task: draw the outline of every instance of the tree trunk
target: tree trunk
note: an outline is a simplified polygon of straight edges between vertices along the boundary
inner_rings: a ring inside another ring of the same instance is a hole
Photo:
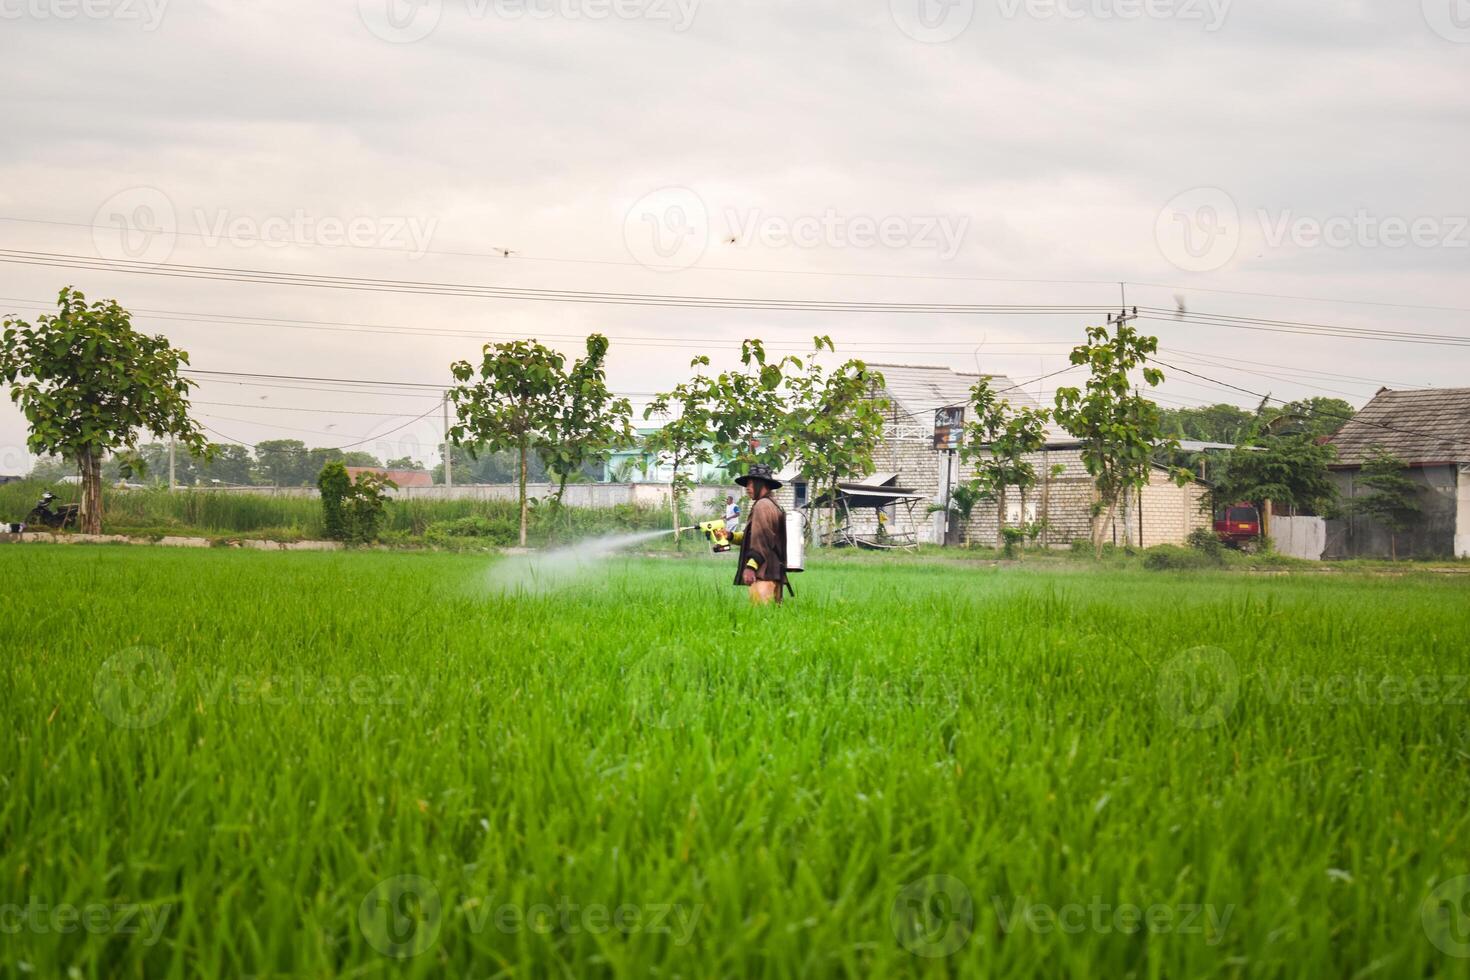
[[[681,522],[679,518],[678,497],[678,469],[676,464],[672,472],[669,499],[674,538],[677,550],[682,550]]]
[[[839,526],[838,477],[834,474],[830,492],[831,496],[830,505],[830,518],[831,522],[829,542],[835,547],[837,540],[837,533]],[[819,549],[822,545],[822,537],[820,530],[814,536],[814,542]]]
[[[1004,484],[998,487],[996,495],[997,517],[997,529],[996,546],[999,550],[1005,547],[1005,537],[1004,533],[1006,516],[1006,488]]]
[[[1094,518],[1095,522],[1093,533],[1093,539],[1095,558],[1101,560],[1103,553],[1104,543],[1103,539],[1105,530],[1112,522],[1116,506],[1116,499],[1108,502],[1106,506],[1100,509],[1098,515]]]
[[[527,531],[528,515],[527,496],[528,448],[526,442],[522,440],[519,450],[519,509],[520,515],[519,544],[523,549],[527,544]]]
[[[100,452],[90,447],[81,452],[78,457],[79,470],[82,483],[82,491],[80,511],[80,531],[86,534],[102,534],[102,499],[101,476],[102,463]]]

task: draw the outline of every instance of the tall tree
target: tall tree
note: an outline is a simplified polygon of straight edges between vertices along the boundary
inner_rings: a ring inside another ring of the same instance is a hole
[[[823,350],[836,354],[830,336],[814,337],[814,350],[807,359],[789,358],[782,364],[794,370],[785,372],[780,396],[775,403],[781,408],[770,440],[785,463],[798,461],[812,488],[825,488],[830,499],[829,519],[836,529],[838,485],[842,477],[870,473],[873,467],[873,457],[881,440],[887,401],[877,395],[885,383],[882,374],[870,371],[862,360],[850,359],[829,372],[819,362]]]
[[[81,528],[85,533],[100,533],[102,513],[102,465],[105,454],[122,450],[133,453],[142,434],[174,438],[192,455],[207,455],[208,442],[199,426],[189,416],[188,393],[195,383],[183,377],[180,369],[189,362],[186,351],[170,347],[166,337],[141,334],[133,329],[129,312],[111,299],[89,304],[81,292],[66,286],[59,292],[57,313],[40,315],[35,324],[7,317],[0,349],[0,372],[11,386],[12,400],[20,405],[30,426],[28,445],[32,452],[61,455],[76,462],[82,479]]]
[[[1369,490],[1367,494],[1355,496],[1350,503],[1352,510],[1367,516],[1389,531],[1391,559],[1397,561],[1396,537],[1409,527],[1422,509],[1418,501],[1419,487],[1407,475],[1407,467],[1404,462],[1381,446],[1373,446],[1368,458],[1363,464],[1356,482]]]
[[[775,362],[769,361],[762,342],[757,338],[742,341],[740,368],[723,372],[715,379],[711,435],[715,453],[728,461],[731,471],[742,471],[755,462],[765,463],[778,471],[788,461],[783,454],[790,448],[780,445],[778,438],[786,414],[783,402],[787,368],[800,361],[789,356]]]
[[[255,446],[257,474],[260,483],[274,486],[287,487],[304,486],[312,478],[320,467],[313,469],[310,453],[304,442],[294,439],[263,440]]]
[[[1313,397],[1288,403],[1274,414],[1292,423],[1287,427],[1277,425],[1272,427],[1277,431],[1297,431],[1306,433],[1314,437],[1323,437],[1333,435],[1357,413],[1351,404],[1340,398],[1322,397]]]
[[[1291,435],[1263,435],[1244,445],[1237,446],[1214,471],[1212,496],[1217,507],[1240,502],[1249,502],[1263,508],[1267,500],[1295,509],[1323,513],[1329,512],[1336,503],[1337,493],[1328,469],[1336,457],[1336,449],[1330,444],[1320,444],[1309,434]]]
[[[564,356],[531,339],[485,345],[478,369],[467,361],[456,361],[449,367],[458,384],[449,392],[458,419],[449,429],[450,442],[467,448],[473,458],[481,451],[513,450],[517,455],[520,523],[519,542],[523,548],[527,540],[528,510],[526,488],[529,457],[536,452],[547,453],[553,444],[559,416],[559,396],[565,389]]]
[[[605,359],[609,344],[605,336],[594,334],[586,338],[586,355],[575,362],[567,374],[559,396],[552,438],[544,453],[545,461],[558,476],[558,487],[553,500],[560,504],[569,479],[590,466],[605,463],[616,448],[633,443],[635,436],[631,423],[631,405],[628,399],[614,396],[606,384]]]
[[[715,382],[701,370],[710,366],[709,357],[699,356],[691,361],[692,377],[658,396],[645,407],[644,418],[648,419],[655,415],[672,416],[660,428],[645,437],[642,447],[656,459],[667,460],[671,466],[670,509],[676,545],[681,547],[680,504],[694,486],[689,469],[697,464],[708,464],[714,461],[712,445],[713,417],[718,394]]]
[[[988,379],[983,377],[972,387],[970,404],[973,419],[966,424],[960,451],[961,459],[975,466],[976,488],[981,495],[996,502],[997,514],[996,548],[1004,548],[1008,488],[1015,487],[1021,495],[1023,519],[1026,493],[1036,485],[1038,479],[1034,466],[1026,457],[1041,450],[1045,444],[1045,426],[1050,414],[1046,410],[1013,405],[999,393],[993,390]]]
[[[1161,370],[1147,366],[1148,357],[1157,351],[1157,338],[1141,335],[1125,321],[1116,323],[1113,333],[1106,327],[1088,327],[1085,343],[1073,349],[1070,356],[1071,364],[1088,366],[1091,374],[1084,388],[1066,387],[1057,389],[1053,417],[1067,431],[1082,442],[1082,460],[1097,487],[1098,499],[1093,507],[1092,539],[1096,556],[1101,558],[1104,532],[1125,492],[1147,484],[1154,452],[1177,453],[1178,441],[1164,436],[1158,406],[1133,388],[1132,373],[1138,370],[1145,384],[1153,388],[1165,380]],[[1174,477],[1181,485],[1189,480],[1189,473],[1175,469]]]
[[[1247,410],[1225,402],[1213,405],[1172,409],[1160,409],[1161,431],[1166,435],[1181,440],[1237,444],[1249,435],[1255,422],[1255,415]]]

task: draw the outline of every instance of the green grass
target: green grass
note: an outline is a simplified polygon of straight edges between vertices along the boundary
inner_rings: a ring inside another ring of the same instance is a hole
[[[170,492],[165,488],[124,490],[104,489],[104,533],[149,536],[198,534],[211,537],[245,535],[291,541],[323,537],[321,505],[317,498],[206,490]],[[518,506],[515,501],[431,500],[409,498],[388,503],[383,528],[385,540],[421,539],[434,524],[476,517],[493,521],[501,532],[493,543],[504,545],[515,542],[518,532]],[[572,539],[591,533],[660,528],[669,524],[665,509],[622,505],[605,508],[559,508],[541,503],[533,508],[527,530],[531,544]],[[0,486],[0,521],[23,521],[44,490],[51,489],[62,503],[77,501],[78,487],[21,481]]]
[[[27,545],[0,548],[4,580],[0,835],[0,905],[97,906],[97,931],[55,935],[42,912],[0,913],[0,970],[28,976],[718,976],[1233,977],[1470,976],[1470,964],[1432,943],[1421,913],[1437,885],[1470,873],[1469,583],[1456,576],[1262,578],[1227,574],[853,562],[814,565],[782,609],[749,609],[721,560],[616,560],[563,587],[508,596],[491,590],[492,561],[458,554],[301,554]],[[1126,933],[1122,905],[1155,906],[1153,928]],[[1039,910],[1066,908],[1065,930]],[[533,585],[521,565],[497,572]]]

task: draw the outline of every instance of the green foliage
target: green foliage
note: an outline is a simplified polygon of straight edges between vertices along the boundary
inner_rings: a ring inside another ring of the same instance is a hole
[[[1143,560],[1144,568],[1155,571],[1200,570],[1220,567],[1224,562],[1223,550],[1211,553],[1207,551],[1191,547],[1187,548],[1166,544],[1153,547],[1145,550]]]
[[[1381,446],[1373,446],[1355,481],[1358,487],[1366,488],[1369,492],[1356,494],[1350,502],[1351,511],[1373,520],[1389,532],[1391,557],[1397,559],[1396,537],[1409,527],[1422,511],[1418,499],[1420,488],[1407,474],[1407,467],[1404,462]]]
[[[605,464],[615,449],[632,444],[637,440],[630,421],[632,409],[628,399],[614,396],[607,386],[604,364],[609,345],[605,336],[594,334],[586,338],[586,355],[576,361],[564,379],[558,396],[551,440],[541,451],[546,464],[558,475],[558,488],[553,499],[559,506],[569,480],[579,479],[583,470],[591,466]]]
[[[1315,438],[1333,435],[1357,413],[1350,403],[1339,398],[1327,397],[1313,397],[1291,402],[1271,414],[1273,431],[1288,433],[1300,433]]]
[[[508,516],[490,518],[476,515],[449,521],[434,522],[425,530],[424,539],[426,543],[442,547],[458,548],[473,544],[477,546],[509,546],[516,542],[518,535],[518,522]]]
[[[1003,556],[1007,559],[1016,559],[1019,555],[1019,550],[1029,534],[1025,527],[1002,527],[1001,534],[1002,541],[1001,548]]]
[[[970,399],[970,419],[966,424],[960,451],[961,459],[973,465],[976,473],[975,482],[980,497],[995,500],[997,507],[997,545],[1011,554],[1015,545],[1007,535],[1006,512],[1008,488],[1015,487],[1023,496],[1039,481],[1034,466],[1025,457],[1041,450],[1045,444],[1045,428],[1049,412],[1024,406],[1016,407],[992,388],[988,378],[982,378],[972,387]]]
[[[1157,338],[1139,334],[1130,324],[1120,321],[1111,335],[1106,327],[1088,327],[1086,343],[1073,349],[1070,356],[1071,364],[1088,366],[1091,374],[1083,389],[1064,387],[1056,390],[1054,419],[1083,443],[1081,457],[1098,490],[1099,500],[1094,512],[1093,543],[1096,556],[1102,556],[1103,534],[1124,491],[1146,485],[1155,454],[1177,452],[1177,440],[1165,436],[1158,406],[1133,388],[1132,373],[1138,371],[1146,385],[1153,388],[1165,380],[1161,370],[1147,366],[1148,358],[1157,351]],[[1173,478],[1182,485],[1190,479],[1188,472],[1176,471]]]
[[[206,456],[209,444],[201,428],[189,417],[188,393],[195,384],[180,373],[189,360],[186,352],[170,347],[166,337],[141,334],[133,329],[130,314],[113,299],[88,304],[83,294],[67,286],[59,292],[57,314],[43,314],[33,323],[7,317],[0,341],[0,376],[11,385],[11,399],[19,405],[29,424],[28,447],[37,454],[56,455],[77,462],[83,482],[81,530],[97,534],[101,528],[101,466],[106,453],[136,450],[141,434],[175,437],[186,453]]]
[[[387,490],[396,489],[394,481],[375,473],[365,472],[358,475],[345,502],[345,516],[347,520],[348,541],[362,546],[377,541],[384,521],[384,509],[390,498]]]
[[[519,503],[521,512],[519,541],[525,545],[528,516],[526,491],[528,455],[536,451],[544,457],[552,451],[561,414],[561,397],[565,390],[564,356],[530,339],[485,345],[478,369],[467,361],[454,362],[450,369],[458,384],[449,391],[458,421],[448,430],[451,443],[464,446],[474,455],[483,450],[516,452],[518,460]]]
[[[350,537],[350,524],[347,512],[347,502],[352,492],[352,481],[341,462],[333,462],[327,464],[321,471],[317,481],[321,503],[325,536],[330,540],[345,541]]]
[[[829,372],[820,362],[823,350],[835,354],[835,347],[829,336],[814,337],[812,353],[804,360],[793,357],[784,360],[782,382],[776,401],[781,410],[765,441],[782,462],[797,461],[812,487],[825,488],[834,499],[830,517],[835,528],[837,485],[842,478],[866,474],[873,470],[873,457],[882,437],[887,400],[879,396],[885,382],[881,373],[869,370],[864,361],[852,358]]]
[[[1160,430],[1167,436],[1182,440],[1236,444],[1245,440],[1252,431],[1257,419],[1253,413],[1234,405],[1221,403],[1208,406],[1160,409]]]
[[[1215,507],[1226,506],[1239,502],[1249,502],[1261,508],[1268,499],[1280,505],[1312,513],[1330,513],[1337,503],[1337,490],[1331,479],[1329,467],[1336,459],[1336,448],[1330,444],[1320,444],[1309,434],[1264,435],[1245,445],[1237,446],[1213,470],[1213,496]]]
[[[1225,547],[1219,536],[1212,528],[1205,527],[1195,529],[1189,533],[1186,539],[1188,547],[1209,556],[1213,559],[1222,559]]]
[[[643,441],[643,450],[654,458],[668,461],[673,473],[670,506],[676,546],[682,543],[680,509],[694,483],[687,469],[698,464],[708,464],[714,461],[712,439],[719,394],[715,381],[703,372],[711,364],[707,356],[698,356],[691,361],[692,377],[657,397],[645,407],[644,418],[648,419],[656,414],[673,416],[658,429],[647,435]]]

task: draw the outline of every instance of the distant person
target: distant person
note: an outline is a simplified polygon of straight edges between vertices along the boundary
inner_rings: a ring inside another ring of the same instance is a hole
[[[733,495],[727,495],[724,510],[724,523],[726,531],[732,535],[739,530],[740,520],[740,508]]]
[[[749,587],[751,602],[760,605],[783,601],[783,588],[788,588],[786,544],[786,515],[771,494],[782,486],[768,465],[752,464],[746,475],[736,478],[736,482],[744,487],[752,501],[749,523],[743,533],[734,536],[741,547],[735,585]]]

